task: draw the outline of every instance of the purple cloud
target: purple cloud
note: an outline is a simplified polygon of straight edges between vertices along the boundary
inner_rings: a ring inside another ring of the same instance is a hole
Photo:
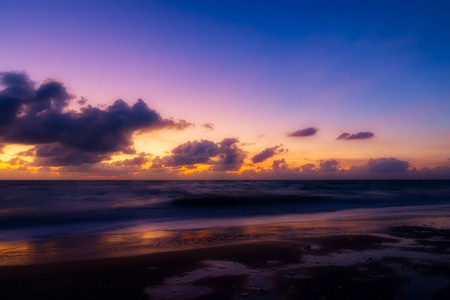
[[[140,153],[139,155],[131,159],[126,159],[122,161],[117,161],[112,164],[115,166],[120,166],[118,167],[129,166],[141,166],[149,161],[148,155],[145,153]]]
[[[223,140],[220,144],[219,155],[219,160],[214,163],[213,170],[220,171],[238,171],[242,166],[247,155],[242,149],[237,146],[239,140],[234,138],[228,138]]]
[[[342,133],[342,134],[338,136],[337,140],[351,140],[362,139],[366,139],[374,137],[374,134],[371,132],[360,132],[356,134]]]
[[[83,164],[94,164],[111,158],[111,156],[106,153],[98,152],[97,153],[85,151],[78,150],[58,143],[50,143],[52,144],[37,145],[34,147],[35,155],[33,165],[40,166],[79,166]]]
[[[163,158],[163,164],[167,166],[178,166],[198,164],[211,164],[211,158],[217,156],[219,152],[219,145],[211,141],[205,140],[200,141],[190,141],[186,143],[180,145],[171,150],[172,154],[173,155]]]
[[[374,173],[384,173],[405,172],[409,168],[410,164],[408,161],[404,161],[396,159],[397,158],[386,158],[370,159],[368,163],[362,168],[366,167],[368,171]]]
[[[205,131],[213,131],[214,129],[214,124],[212,123],[206,123],[201,126],[203,127],[207,130]]]
[[[42,163],[46,165],[77,165],[85,163],[92,164],[107,158],[112,154],[120,152],[128,154],[134,153],[132,135],[136,132],[164,128],[183,129],[193,125],[185,121],[176,122],[170,119],[164,119],[155,111],[151,109],[140,98],[132,107],[120,99],[104,109],[89,106],[81,108],[80,112],[67,109],[70,101],[75,97],[69,94],[63,84],[53,81],[47,81],[37,88],[25,73],[0,73],[0,83],[5,87],[0,93],[0,143],[6,144],[11,143],[31,145],[36,145],[37,163]]]
[[[297,132],[293,132],[287,135],[290,137],[303,137],[312,136],[316,134],[318,130],[319,129],[311,127],[309,128],[308,128],[296,131]]]
[[[331,160],[329,160],[321,161],[319,167],[319,171],[324,172],[337,172],[338,170],[338,168],[339,162],[333,159]]]
[[[274,160],[272,164],[272,169],[275,170],[285,170],[289,167],[288,166],[284,158],[279,160]]]
[[[285,151],[284,149],[279,149],[283,146],[281,145],[277,145],[277,146],[269,148],[267,148],[258,154],[252,157],[251,159],[253,163],[259,163],[264,161],[272,157],[277,154],[281,153]]]
[[[239,140],[234,138],[226,138],[219,143],[215,143],[209,140],[191,141],[180,145],[171,150],[171,156],[166,156],[162,158],[156,156],[153,160],[152,168],[161,168],[162,166],[171,167],[189,166],[197,164],[207,164],[211,165],[213,170],[220,171],[235,171],[240,169],[244,162],[246,155],[244,151],[237,146]]]
[[[310,173],[315,171],[314,168],[315,170],[315,165],[311,163],[307,163],[309,164],[302,165],[300,168],[301,172],[306,172],[304,173],[308,172]]]

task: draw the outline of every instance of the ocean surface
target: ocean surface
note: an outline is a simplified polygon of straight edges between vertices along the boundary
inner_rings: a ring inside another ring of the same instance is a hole
[[[0,181],[0,242],[92,234],[143,226],[148,226],[161,230],[185,230],[232,226],[252,223],[261,224],[278,220],[293,215],[300,219],[304,216],[318,215],[325,216],[329,213],[350,212],[361,212],[379,209],[386,211],[426,206],[450,205],[450,181]]]

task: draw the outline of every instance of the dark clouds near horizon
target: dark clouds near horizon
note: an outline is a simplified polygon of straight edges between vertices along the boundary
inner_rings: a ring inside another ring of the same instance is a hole
[[[109,158],[112,154],[120,152],[130,154],[134,153],[132,137],[133,133],[146,130],[166,128],[182,129],[192,125],[185,121],[176,122],[170,119],[164,119],[154,110],[150,109],[144,101],[140,99],[132,106],[120,99],[104,109],[90,106],[82,107],[79,112],[67,109],[74,96],[69,94],[63,84],[55,81],[48,81],[35,88],[34,84],[25,73],[10,73],[0,73],[0,83],[5,87],[0,93],[0,144],[16,144],[35,145],[35,159],[37,164],[52,166],[91,164],[96,163]]]
[[[303,137],[312,136],[316,134],[318,130],[318,128],[310,127],[309,128],[298,130],[294,132],[288,134],[289,137]]]
[[[160,168],[163,166],[168,167],[185,167],[197,164],[204,164],[211,165],[211,170],[220,171],[236,171],[241,168],[247,155],[238,145],[239,140],[235,138],[226,138],[219,143],[216,143],[208,140],[190,141],[180,145],[171,150],[172,155],[161,158],[157,157],[153,160],[153,167]]]
[[[371,132],[359,132],[355,134],[345,133],[343,133],[337,137],[337,140],[353,140],[368,139],[374,137],[374,134]]]
[[[410,167],[410,163],[408,161],[404,161],[394,158],[390,157],[392,158],[386,158],[370,159],[366,165],[362,166],[362,168],[367,168],[368,171],[374,173],[389,173],[404,172]]]
[[[319,169],[320,172],[336,172],[340,169],[338,167],[339,163],[337,160],[333,159],[329,160],[325,160],[320,162]]]
[[[285,149],[281,148],[284,145],[278,145],[273,147],[267,148],[261,152],[251,158],[252,162],[254,163],[258,163],[263,162],[268,159],[274,156],[275,155],[286,151]]]

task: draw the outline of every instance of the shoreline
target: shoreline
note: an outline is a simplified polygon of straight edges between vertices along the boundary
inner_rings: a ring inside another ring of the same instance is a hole
[[[212,224],[207,219],[205,224],[189,221],[189,225],[196,224],[197,227],[188,227],[182,230],[185,220],[171,228],[167,225],[141,224],[121,229],[90,234],[66,235],[54,237],[44,237],[26,240],[0,241],[0,266],[28,265],[94,259],[135,256],[161,252],[184,250],[212,247],[255,241],[285,240],[308,237],[315,237],[345,234],[371,234],[384,228],[403,225],[421,226],[426,223],[437,228],[450,228],[450,205],[436,205],[432,206],[417,206],[344,210],[340,211],[309,214],[297,214],[278,216],[243,218],[218,220]]]
[[[64,243],[49,245],[53,248],[75,246],[73,250],[60,254],[59,259],[78,252],[78,260],[69,261],[0,267],[0,295],[2,299],[236,299],[244,298],[261,299],[379,299],[448,299],[450,295],[450,212],[446,210],[385,214],[343,219],[305,222],[269,224],[177,232],[168,237],[164,235],[144,238],[140,235],[112,235],[108,237],[116,242],[107,244],[105,239],[90,239],[83,237],[74,240],[66,239]],[[108,249],[112,254],[111,244],[115,247],[132,247],[122,251],[129,254],[139,249],[148,254],[126,255],[108,258],[102,250]],[[35,259],[58,258],[58,253],[39,254]],[[153,245],[167,246],[168,251],[150,252]],[[95,248],[92,253],[80,253],[80,248]],[[141,245],[135,241],[148,242]]]

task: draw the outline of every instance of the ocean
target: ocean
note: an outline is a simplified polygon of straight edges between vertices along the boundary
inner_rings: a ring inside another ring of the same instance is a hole
[[[169,230],[200,229],[218,226],[232,226],[239,220],[256,220],[261,223],[288,215],[302,216],[330,212],[338,213],[380,208],[386,210],[422,206],[429,206],[450,204],[450,181],[0,181],[0,241],[98,233],[146,224]]]

